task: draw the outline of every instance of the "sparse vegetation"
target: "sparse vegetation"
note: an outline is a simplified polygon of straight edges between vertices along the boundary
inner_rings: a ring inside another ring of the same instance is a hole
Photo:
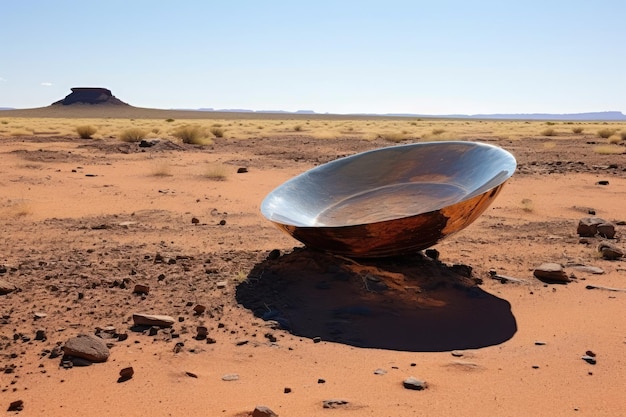
[[[302,125],[295,125],[294,127],[294,131],[299,132],[303,130]]]
[[[398,143],[406,139],[406,135],[400,132],[385,132],[387,133],[382,133],[378,134],[378,137],[384,140],[395,143]]]
[[[210,133],[214,135],[217,138],[222,138],[224,135],[224,128],[223,130],[220,126],[222,125],[215,126],[217,125],[215,125],[209,129]]]
[[[171,176],[171,168],[169,164],[165,161],[156,162],[153,166],[151,175],[159,177],[162,177]]]
[[[615,129],[606,128],[599,130],[597,133],[597,135],[601,138],[607,139],[616,133],[616,131]]]
[[[172,134],[173,136],[179,139],[184,143],[189,144],[193,144],[202,145],[210,143],[205,130],[202,126],[198,125],[187,125],[177,128]]]
[[[621,140],[626,141],[626,131],[623,131],[619,133]]]
[[[431,133],[434,135],[440,135],[444,133],[445,131],[445,129],[437,128],[435,129],[433,129]]]
[[[521,202],[522,210],[529,213],[534,211],[534,205],[532,200],[527,198],[523,198]]]
[[[92,136],[97,132],[97,128],[91,125],[82,125],[76,127],[76,131],[80,138],[83,139],[92,139]]]
[[[622,139],[619,135],[614,135],[608,138],[608,143],[611,144],[617,144],[621,143]]]
[[[573,129],[572,127],[572,132],[576,134],[581,134],[584,130],[584,128],[582,127],[574,127]]]
[[[549,128],[542,130],[541,135],[544,136],[554,136],[556,135],[556,131],[552,128]]]
[[[607,144],[609,145],[600,145],[593,148],[594,152],[599,154],[608,155],[622,154],[626,152],[626,148],[622,146],[611,144]]]
[[[550,121],[548,121],[544,123],[547,124],[545,125],[552,126],[556,124],[557,123]]]
[[[169,118],[165,120],[166,122],[171,123],[175,121],[174,119],[170,118]]]
[[[127,142],[139,142],[147,137],[147,132],[140,128],[130,128],[123,131],[120,136],[120,140]]]
[[[227,179],[228,175],[228,170],[226,166],[220,163],[209,163],[205,171],[204,177],[216,181],[223,181]]]

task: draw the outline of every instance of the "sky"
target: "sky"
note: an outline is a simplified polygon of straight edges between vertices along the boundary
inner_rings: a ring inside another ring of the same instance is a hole
[[[461,1],[449,0],[425,1],[313,0],[305,1],[183,0],[171,1],[149,0],[0,0],[0,107],[29,108],[46,106],[69,95],[71,87],[108,87],[118,99],[139,107],[314,111],[320,113],[402,113],[423,114],[572,113],[600,111],[626,111],[626,3],[622,0]]]

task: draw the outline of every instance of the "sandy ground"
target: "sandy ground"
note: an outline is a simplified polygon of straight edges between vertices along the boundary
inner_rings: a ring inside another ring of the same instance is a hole
[[[356,262],[306,250],[263,218],[258,209],[263,196],[284,181],[320,163],[368,149],[391,145],[380,141],[316,140],[298,135],[288,139],[223,140],[204,148],[163,142],[148,149],[115,141],[94,141],[66,138],[0,138],[0,279],[19,289],[0,297],[0,412],[28,416],[246,416],[262,404],[281,416],[626,416],[626,292],[586,288],[587,284],[626,289],[626,263],[601,259],[596,249],[599,237],[581,241],[576,233],[577,222],[593,209],[597,216],[618,224],[615,245],[624,249],[626,177],[625,155],[595,155],[584,138],[546,149],[536,140],[494,142],[515,154],[520,167],[493,205],[471,226],[437,245],[440,263],[422,254],[400,259]],[[93,334],[109,326],[110,356],[106,362],[66,369],[60,357],[51,358],[54,348],[80,333]],[[545,262],[559,262],[573,279],[569,284],[546,284],[533,277],[534,268]],[[172,329],[147,330],[133,325],[133,313],[165,314],[176,319]],[[205,172],[217,163],[225,165],[228,178],[222,181],[209,180]],[[429,384],[422,391],[405,389],[402,382],[411,375]],[[372,272],[383,282],[385,290],[373,290],[362,278]],[[121,368],[133,367],[133,378],[118,383]],[[595,275],[576,268],[581,265],[600,267],[604,273]],[[520,280],[506,283],[491,278],[490,271]],[[341,399],[348,403],[324,409],[324,400]],[[12,401],[23,400],[23,411],[7,411]],[[148,294],[133,294],[135,284],[150,286]],[[206,326],[209,338],[197,338],[197,326]],[[456,265],[472,267],[471,278],[458,273],[467,269]],[[595,365],[581,358],[595,354]]]

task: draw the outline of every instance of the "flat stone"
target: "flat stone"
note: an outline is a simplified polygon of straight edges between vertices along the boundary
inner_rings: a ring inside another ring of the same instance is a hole
[[[0,280],[0,295],[5,295],[10,293],[16,290],[17,288],[16,286],[4,280]]]
[[[323,408],[330,408],[332,409],[348,405],[349,401],[341,399],[330,399],[328,400],[324,400],[323,403]]]
[[[93,335],[79,334],[65,342],[64,346],[62,348],[65,355],[85,359],[92,362],[104,362],[108,359],[110,352],[105,342],[100,338]]]
[[[148,326],[171,327],[175,323],[175,319],[170,316],[164,315],[157,315],[141,313],[133,313],[133,321],[135,325],[142,326]]]
[[[571,281],[560,264],[556,263],[544,263],[534,270],[534,276],[542,281],[550,283],[558,282],[561,283],[566,283]]]
[[[227,374],[223,376],[222,375],[222,380],[225,381],[235,381],[239,380],[239,375],[237,374]]]
[[[404,388],[412,390],[422,390],[426,389],[428,385],[426,381],[420,380],[414,377],[409,377],[403,381],[403,384]]]
[[[270,407],[264,406],[256,406],[252,414],[252,417],[278,417],[278,415],[269,408]]]
[[[604,274],[604,270],[598,267],[581,265],[577,265],[572,267],[574,270],[586,273],[594,274],[601,275],[599,274]]]

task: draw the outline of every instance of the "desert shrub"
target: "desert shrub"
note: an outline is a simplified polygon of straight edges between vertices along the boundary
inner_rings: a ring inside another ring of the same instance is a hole
[[[298,125],[294,126],[294,131],[298,132],[301,131],[302,131],[302,127],[301,125]]]
[[[216,181],[223,181],[227,179],[228,175],[228,171],[226,166],[222,164],[218,163],[210,163],[207,167],[204,176],[209,179]]]
[[[622,131],[621,133],[620,131],[620,135],[619,133],[621,140],[622,140],[626,141],[626,131]]]
[[[4,124],[5,125],[9,123],[8,121],[4,120],[3,119],[0,123]]]
[[[405,135],[403,133],[397,132],[387,132],[385,133],[379,133],[377,136],[382,139],[391,142],[397,143],[402,141],[406,139]]]
[[[548,121],[544,123],[547,124],[545,125],[552,126],[556,124],[557,123],[550,121]]]
[[[123,131],[120,136],[120,140],[127,142],[139,142],[147,137],[147,133],[143,129],[137,128],[130,128]]]
[[[576,134],[581,134],[584,130],[584,128],[580,127],[574,127],[573,129],[572,127],[572,132]]]
[[[611,144],[617,144],[621,143],[622,139],[619,135],[614,135],[608,138],[608,143]]]
[[[94,127],[90,125],[82,125],[76,127],[76,131],[80,138],[85,139],[91,139],[94,134],[96,133],[97,129]]]
[[[169,118],[165,120],[166,122],[170,123],[175,121],[174,119],[170,118]]]
[[[541,133],[542,136],[552,136],[556,135],[556,134],[555,130],[551,128],[546,128],[548,129],[544,129]]]
[[[209,129],[209,130],[211,134],[212,134],[217,138],[222,138],[224,135],[224,129],[221,128],[221,127],[214,125]]]
[[[607,139],[616,133],[616,130],[614,129],[605,128],[600,130],[597,133],[597,135],[601,138]]]
[[[445,130],[440,128],[435,128],[437,129],[433,129],[431,133],[434,135],[439,135],[445,132]]]
[[[177,128],[172,134],[175,137],[179,139],[184,143],[189,144],[194,144],[203,145],[209,143],[205,129],[201,126],[197,125],[185,125]]]

